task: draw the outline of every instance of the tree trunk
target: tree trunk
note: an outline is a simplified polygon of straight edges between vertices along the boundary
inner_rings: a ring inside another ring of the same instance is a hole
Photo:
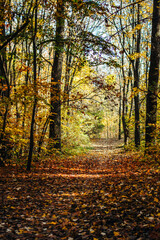
[[[134,74],[134,88],[135,88],[137,92],[136,92],[134,96],[135,108],[135,146],[137,149],[140,145],[140,120],[139,111],[140,113],[139,104],[139,92],[137,90],[139,89],[139,71],[140,57],[138,56],[135,62],[135,64],[133,68]],[[136,53],[139,54],[140,52],[141,33],[141,29],[137,30],[136,50]],[[140,5],[138,4],[137,22],[137,24],[140,24]]]
[[[0,53],[0,96],[1,104],[0,117],[2,118],[1,123],[2,123],[0,127],[0,166],[4,166],[4,161],[6,153],[6,148],[4,139],[5,131],[7,120],[8,111],[9,107],[10,87],[10,86],[7,74],[6,63],[6,48],[3,48]],[[5,39],[5,2],[4,0],[0,0],[0,45],[2,45]]]
[[[146,106],[146,123],[145,144],[146,150],[150,147],[155,144],[155,134],[156,126],[157,106],[157,94],[158,86],[159,74],[160,54],[160,1],[158,0],[154,0],[153,3],[153,11],[152,26],[151,47],[150,68],[149,73],[148,88]]]
[[[32,159],[34,143],[34,130],[35,118],[37,103],[37,58],[36,43],[37,25],[37,0],[36,0],[35,13],[35,23],[34,27],[33,44],[33,59],[34,57],[33,66],[33,70],[34,80],[33,78],[34,86],[34,100],[32,114],[31,126],[30,133],[30,141],[29,152],[27,166],[27,170],[30,171]]]
[[[124,134],[124,145],[127,145],[128,135],[129,137],[129,132],[127,124],[126,115],[126,105],[127,101],[126,94],[126,79],[124,67],[124,51],[122,54],[122,69],[123,83],[122,98],[122,122]],[[125,44],[125,37],[123,33],[123,48]]]
[[[54,61],[52,68],[51,77],[51,100],[50,121],[50,131],[49,135],[51,142],[51,147],[61,150],[61,78],[62,74],[63,54],[63,49],[64,45],[63,38],[65,19],[64,21],[64,2],[62,1],[57,1],[56,25],[55,48],[55,52]]]
[[[121,117],[122,113],[121,115],[122,111],[122,108],[121,110],[122,106],[122,98],[121,94],[122,96],[121,89],[121,82],[120,85],[120,91],[119,104],[119,125],[118,129],[119,127],[118,136],[119,141],[121,138],[121,131],[122,133],[121,126],[121,119],[122,115]]]

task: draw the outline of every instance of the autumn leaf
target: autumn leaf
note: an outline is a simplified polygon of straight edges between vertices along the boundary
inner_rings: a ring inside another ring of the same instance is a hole
[[[116,237],[120,235],[120,233],[115,231],[114,234],[115,238]]]

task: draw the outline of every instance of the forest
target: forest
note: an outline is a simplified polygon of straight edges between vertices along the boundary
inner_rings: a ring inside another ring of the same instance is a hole
[[[39,240],[55,239],[76,240],[89,239],[93,240],[122,239],[156,240],[160,239],[160,84],[160,0],[19,0],[0,0],[0,239],[34,239]]]

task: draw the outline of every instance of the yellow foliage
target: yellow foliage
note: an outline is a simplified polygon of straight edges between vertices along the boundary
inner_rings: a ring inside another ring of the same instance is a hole
[[[159,202],[158,198],[154,198],[154,202]]]
[[[115,231],[114,232],[114,236],[116,237],[120,235],[120,233]]]

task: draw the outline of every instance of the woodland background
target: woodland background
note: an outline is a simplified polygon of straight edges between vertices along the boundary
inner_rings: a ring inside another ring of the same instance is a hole
[[[160,105],[159,70],[160,48],[160,0],[95,0],[0,0],[0,239],[43,240],[160,240]]]
[[[160,127],[159,74],[160,34],[158,30],[160,26],[160,1],[142,0],[97,1],[85,0],[52,1],[30,0],[0,0],[0,95],[1,99],[0,106],[0,143],[1,165],[8,164],[14,164],[27,165],[27,169],[30,170],[32,159],[38,161],[50,153],[55,155],[59,152],[70,154],[81,152],[84,146],[89,146],[90,138],[124,138],[124,145],[126,149],[132,149],[141,150],[150,155],[157,161],[159,157],[159,131]]]

